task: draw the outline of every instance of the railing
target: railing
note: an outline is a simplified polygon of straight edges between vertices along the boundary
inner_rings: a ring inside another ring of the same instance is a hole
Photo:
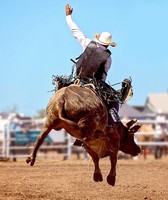
[[[25,157],[29,155],[31,150],[34,148],[34,144],[37,138],[40,133],[40,129],[29,130],[25,133],[22,132],[22,130],[16,131],[18,130],[13,130],[10,128],[11,122],[9,121],[6,126],[2,133],[3,137],[0,142],[0,158],[6,158],[4,159],[14,158]],[[47,137],[44,142],[39,149],[38,157],[39,156],[44,156],[44,152],[42,155],[42,151],[59,150],[58,156],[61,156],[69,158],[71,155],[71,149],[72,143],[70,135],[66,133],[66,131],[62,129],[61,131],[56,131],[52,130]],[[33,122],[40,123],[44,122],[42,121],[44,120],[37,121],[33,120]],[[58,136],[54,138],[54,134]]]
[[[10,129],[10,124],[11,122],[9,120],[6,127],[1,134],[3,135],[3,139],[0,140],[0,158],[4,158],[6,159],[15,157],[19,158],[20,157],[24,157],[28,156],[30,151],[34,148],[34,144],[38,135],[40,134],[40,128],[32,130],[27,130],[29,131],[25,134],[21,134],[21,131],[15,131]],[[43,144],[40,148],[40,150],[38,154],[38,156],[44,156],[44,152],[43,154],[42,151],[49,151],[54,150],[58,151],[58,156],[61,156],[69,158],[71,156],[72,150],[72,142],[73,138],[63,130],[59,131],[51,131]],[[143,146],[167,146],[168,148],[168,141],[159,142],[151,141],[138,141],[137,138],[139,135],[154,136],[155,132],[146,132],[142,131],[144,132],[137,132],[135,135],[135,139],[137,144]],[[139,125],[140,124],[154,124],[159,123],[158,121],[154,120],[138,120]],[[31,122],[38,124],[43,123],[43,120],[31,120]],[[166,124],[168,127],[168,120],[167,120],[160,122]],[[11,137],[11,132],[14,131],[15,133],[15,137]],[[27,153],[22,153],[25,151]],[[46,155],[49,156],[51,155]]]

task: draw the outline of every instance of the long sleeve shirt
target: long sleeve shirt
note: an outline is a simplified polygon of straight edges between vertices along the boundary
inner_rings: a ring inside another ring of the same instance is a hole
[[[67,15],[69,16],[66,16],[66,20],[69,27],[73,35],[77,40],[82,47],[83,49],[83,52],[91,41],[91,39],[87,38],[81,31],[76,24],[72,19],[71,15]],[[104,72],[103,77],[104,82],[106,79],[106,75],[108,71],[110,69],[111,63],[111,57],[110,55],[107,59],[106,63],[105,64],[105,70],[106,74]],[[98,43],[97,42],[98,47],[102,47],[100,48],[105,49],[107,48],[102,45]]]

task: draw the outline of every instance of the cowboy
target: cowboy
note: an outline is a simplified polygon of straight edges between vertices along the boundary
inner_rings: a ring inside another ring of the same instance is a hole
[[[80,71],[81,65],[86,66],[82,70],[81,76],[83,76],[82,79],[85,75],[88,78],[93,78],[93,74],[98,69],[100,65],[104,65],[102,67],[102,73],[97,77],[95,78],[101,79],[105,81],[106,79],[107,73],[111,65],[111,54],[110,50],[106,49],[110,46],[115,47],[116,43],[115,42],[111,42],[112,38],[111,34],[107,32],[103,32],[102,34],[95,34],[94,36],[95,42],[88,38],[83,34],[75,23],[72,19],[71,15],[73,11],[73,9],[67,4],[65,8],[66,16],[66,20],[69,27],[73,35],[78,41],[82,47],[84,52],[85,49],[88,54],[87,50],[89,46],[91,50],[89,52],[91,56],[92,57],[87,58],[87,65],[86,62],[86,58],[80,58],[80,64],[78,61],[77,72]],[[99,55],[99,57],[94,57],[94,55]],[[95,64],[96,66],[93,65]],[[89,72],[86,71],[88,70]]]
[[[95,34],[94,37],[95,42],[85,36],[80,30],[78,27],[72,19],[71,15],[73,11],[73,10],[69,4],[67,4],[65,8],[66,18],[67,23],[73,35],[78,41],[83,48],[84,53],[81,55],[77,63],[76,64],[77,72],[77,76],[82,79],[84,79],[93,78],[93,74],[97,80],[102,80],[105,82],[107,75],[107,73],[110,68],[112,62],[111,53],[107,46],[111,46],[115,48],[116,44],[115,42],[111,42],[112,38],[111,34],[107,32],[104,32],[100,34]],[[119,107],[117,102],[114,106],[117,112]]]
[[[101,80],[105,82],[107,75],[107,73],[111,66],[112,61],[111,54],[110,50],[108,48],[109,46],[114,47],[116,46],[116,42],[112,42],[112,35],[108,32],[103,32],[99,35],[98,33],[94,35],[94,41],[86,37],[81,31],[76,24],[72,19],[72,15],[73,9],[68,3],[65,7],[66,20],[69,27],[73,35],[77,40],[82,47],[83,48],[83,52],[79,58],[79,59],[76,64],[76,67],[77,77],[85,81],[89,78],[93,78],[93,77],[97,80]],[[121,124],[120,119],[118,115],[119,106],[119,102],[118,101],[114,101],[110,106],[109,113],[109,117],[108,124],[111,125],[115,122],[115,123],[119,122],[119,124]],[[132,121],[131,126],[133,123]]]

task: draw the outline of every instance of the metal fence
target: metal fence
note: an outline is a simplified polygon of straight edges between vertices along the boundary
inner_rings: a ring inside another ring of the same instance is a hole
[[[1,130],[0,137],[0,158],[2,159],[6,159],[23,157],[27,157],[30,153],[33,148],[37,138],[40,133],[40,128],[31,129],[27,129],[23,128],[24,129],[16,130],[11,128],[11,121],[8,121],[3,130]],[[68,158],[71,156],[72,144],[72,138],[69,134],[65,133],[67,132],[63,129],[59,131],[52,130],[46,138],[41,146],[39,150],[38,156],[46,156],[46,153],[50,151],[57,152],[58,152],[58,156],[62,156]],[[43,120],[38,120],[28,121],[28,120],[25,122],[36,123],[36,125],[43,124]]]
[[[30,153],[38,136],[40,133],[40,126],[42,125],[43,121],[44,120],[32,120],[28,122],[35,124],[37,128],[33,129],[29,129],[25,132],[22,130],[17,130],[11,129],[11,121],[8,121],[5,127],[0,133],[0,158],[6,159],[23,157],[27,157]],[[54,151],[52,152],[57,152],[58,156],[62,156],[65,158],[70,158],[72,151],[73,146],[72,143],[74,139],[70,135],[66,133],[66,131],[62,129],[62,130],[58,131],[52,130],[47,137],[44,142],[41,146],[39,150],[38,156],[46,156],[46,153],[49,152]],[[135,139],[137,144],[143,146],[167,146],[168,148],[168,141],[138,141],[138,136],[142,135],[149,136],[153,136],[155,135],[155,131],[149,132],[140,131],[135,134]],[[168,120],[163,121],[159,122],[155,120],[139,120],[138,123],[141,124],[152,124],[154,125],[160,123],[164,124],[168,129]],[[127,121],[122,121],[125,122]]]
[[[138,136],[153,136],[153,140],[155,138],[156,132],[155,128],[153,128],[153,131],[143,131],[141,130],[136,133],[135,134],[135,139],[137,144],[143,146],[168,146],[168,120],[159,121],[157,120],[151,120],[147,119],[149,120],[138,120],[138,123],[142,125],[148,125],[146,124],[150,125],[149,124],[153,125],[153,127],[154,127],[159,124],[164,125],[165,130],[166,129],[163,135],[164,135],[165,140],[161,142],[157,141],[138,141]]]

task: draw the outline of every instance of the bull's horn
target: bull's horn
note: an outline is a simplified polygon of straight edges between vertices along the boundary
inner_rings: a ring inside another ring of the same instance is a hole
[[[134,119],[130,120],[130,121],[126,123],[126,127],[129,128],[138,121],[136,120],[138,119]]]
[[[129,135],[134,135],[134,133],[135,133],[140,129],[141,125],[137,124],[138,125],[135,125],[131,128],[128,130]]]

